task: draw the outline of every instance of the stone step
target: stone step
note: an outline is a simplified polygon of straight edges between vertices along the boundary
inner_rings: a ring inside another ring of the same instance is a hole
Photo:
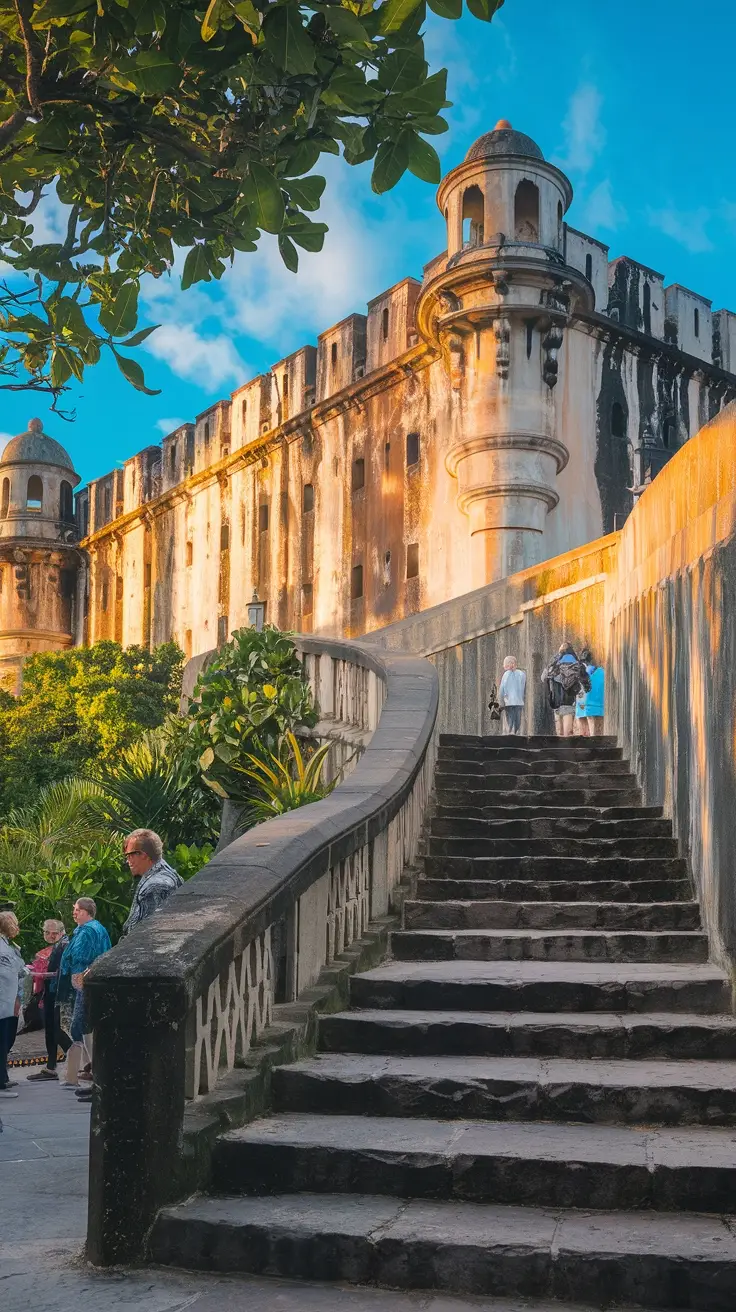
[[[728,1212],[736,1192],[736,1136],[729,1129],[681,1126],[674,1129],[535,1122],[479,1121],[291,1113],[265,1118],[219,1136],[213,1150],[211,1191],[254,1195],[297,1192],[391,1195],[403,1198],[429,1198],[509,1205],[602,1209]]]
[[[391,937],[392,956],[399,961],[468,961],[485,962],[508,961],[565,962],[683,962],[704,963],[708,962],[709,948],[707,935],[701,931],[628,931],[624,932],[580,929],[545,930],[521,929],[423,929],[392,932]]]
[[[151,1236],[150,1257],[153,1263],[225,1273],[245,1273],[477,1296],[494,1295],[494,1304],[476,1305],[476,1312],[494,1312],[495,1298],[510,1298],[495,1312],[553,1312],[549,1306],[527,1305],[526,1299],[554,1300],[554,1312],[571,1312],[570,1302],[610,1307],[628,1303],[691,1312],[732,1312],[736,1302],[736,1233],[722,1217],[678,1213],[624,1212],[586,1214],[537,1208],[405,1200],[376,1196],[308,1193],[256,1198],[198,1197],[160,1212]],[[358,1291],[343,1293],[341,1307],[369,1312],[376,1294],[364,1304]],[[425,1312],[464,1312],[460,1302],[427,1302]],[[325,1308],[306,1294],[299,1308]]]
[[[468,745],[473,746],[481,744],[485,746],[522,744],[531,748],[541,748],[549,746],[571,751],[583,750],[592,746],[609,747],[618,747],[618,738],[614,735],[603,735],[594,739],[577,737],[561,739],[555,734],[514,735],[502,733],[487,735],[455,734],[442,732],[439,737],[439,746]]]
[[[531,818],[506,816],[502,818],[445,816],[441,813],[432,817],[430,825],[431,837],[469,838],[478,837],[495,840],[501,838],[521,838],[528,839],[547,838],[558,839],[567,838],[591,840],[632,839],[639,837],[649,839],[672,838],[672,821],[662,818],[641,817],[620,819],[581,816],[567,812],[551,817]]]
[[[350,1004],[357,1007],[443,1010],[564,1012],[675,1012],[730,1013],[732,988],[726,974],[713,965],[682,964],[509,961],[501,962],[458,961],[406,962],[393,961],[376,969],[355,975],[350,980]]]
[[[736,1062],[736,1018],[730,1015],[708,1015],[662,1012],[636,1014],[559,1012],[561,1013],[397,1010],[364,1009],[319,1017],[319,1046],[323,1052],[442,1056],[450,1052],[457,1055],[509,1057],[556,1057],[592,1059],[701,1061]]]
[[[585,929],[656,931],[697,931],[702,927],[698,902],[689,901],[653,902],[552,901],[446,900],[408,900],[403,903],[404,928],[408,930],[435,929]]]
[[[556,739],[544,745],[531,745],[519,737],[512,737],[497,745],[491,742],[476,744],[469,743],[449,744],[439,743],[437,761],[451,761],[459,759],[486,760],[518,759],[531,761],[572,760],[591,763],[623,759],[622,749],[614,745],[589,741],[574,744],[573,749]]]
[[[630,806],[605,806],[581,805],[562,807],[547,804],[533,805],[517,805],[511,802],[506,805],[498,805],[495,800],[486,804],[471,805],[466,798],[464,802],[446,803],[438,799],[435,815],[454,822],[463,823],[470,819],[483,821],[512,820],[527,821],[552,820],[560,824],[587,820],[604,821],[635,821],[650,820],[661,821],[663,817],[663,807],[645,807],[634,804]],[[667,832],[671,834],[671,821],[667,821],[670,826]]]
[[[322,1055],[272,1070],[273,1107],[276,1113],[312,1113],[327,1115],[527,1121],[582,1122],[586,1124],[736,1126],[736,1064],[730,1061],[604,1060],[544,1058],[471,1057],[466,1055],[404,1056],[351,1053]]]
[[[678,854],[678,842],[674,837],[636,838],[619,837],[602,839],[567,838],[505,838],[452,836],[442,837],[430,835],[428,842],[430,856],[493,856],[528,857],[533,856],[593,858],[603,859],[607,857],[656,858],[676,858]]]
[[[639,879],[674,879],[680,882],[687,878],[687,868],[685,860],[679,857],[603,856],[570,856],[496,855],[478,856],[458,855],[429,855],[424,858],[425,875],[429,878],[504,879],[543,881],[547,880],[584,882],[594,880],[613,880],[626,882]]]
[[[468,810],[490,808],[541,808],[559,813],[568,811],[578,807],[595,809],[624,807],[641,811],[655,810],[661,813],[661,808],[642,808],[640,788],[623,779],[609,780],[610,787],[594,787],[548,788],[542,791],[523,788],[508,791],[473,781],[457,788],[455,776],[444,776],[449,782],[436,784],[435,795],[440,807],[457,807],[460,813],[468,814]]]
[[[590,770],[588,774],[513,774],[507,773],[479,774],[478,770],[470,771],[451,769],[448,764],[446,771],[438,768],[433,778],[438,792],[448,789],[462,789],[462,794],[470,798],[480,793],[491,799],[498,794],[517,795],[521,803],[528,792],[540,792],[554,803],[561,795],[565,798],[574,791],[576,795],[586,794],[595,797],[612,792],[624,792],[635,795],[640,802],[642,795],[634,774],[613,773],[609,770]]]
[[[559,880],[507,879],[493,880],[473,879],[459,880],[447,878],[419,879],[417,886],[417,898],[427,901],[538,901],[571,903],[577,900],[624,903],[689,902],[692,897],[692,889],[688,880],[649,880],[640,877],[634,880]]]
[[[632,782],[636,782],[628,761],[620,759],[593,761],[566,756],[556,757],[532,757],[527,759],[520,756],[511,756],[507,758],[479,758],[461,756],[450,759],[438,759],[437,770],[439,775],[466,776],[479,779],[509,776],[523,781],[528,778],[541,779],[575,779],[578,786],[589,786],[586,781],[595,780],[596,784],[600,777],[623,777]]]

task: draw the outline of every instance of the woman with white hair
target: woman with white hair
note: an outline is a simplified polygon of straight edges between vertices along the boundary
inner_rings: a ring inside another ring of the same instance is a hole
[[[504,672],[500,683],[498,696],[500,705],[503,709],[506,731],[509,735],[516,735],[520,733],[522,714],[525,700],[526,680],[526,675],[525,671],[518,669],[516,657],[510,655],[505,657],[503,664]]]
[[[57,993],[59,972],[62,955],[68,943],[68,939],[63,921],[49,918],[43,925],[43,936],[50,949],[43,976],[43,1010],[47,1063],[37,1072],[27,1077],[30,1080],[39,1082],[48,1081],[58,1081],[57,1066],[58,1050],[60,1046],[65,1056],[72,1045],[72,1040],[63,1027]]]
[[[0,911],[0,1098],[16,1098],[15,1083],[9,1079],[7,1058],[15,1040],[20,1009],[19,989],[25,974],[25,967],[21,954],[11,941],[17,937],[20,931],[19,922],[11,910]]]

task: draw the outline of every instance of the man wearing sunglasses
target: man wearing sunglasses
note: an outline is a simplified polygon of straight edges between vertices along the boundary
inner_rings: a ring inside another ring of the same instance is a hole
[[[127,935],[134,927],[158,909],[183,882],[180,876],[163,858],[163,845],[159,836],[151,829],[138,829],[129,834],[124,843],[124,855],[136,887],[129,915],[123,927],[121,936]]]

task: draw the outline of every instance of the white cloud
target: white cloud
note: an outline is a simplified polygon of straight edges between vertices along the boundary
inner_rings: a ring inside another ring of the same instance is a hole
[[[163,323],[146,342],[146,349],[156,358],[165,362],[178,377],[195,383],[204,390],[214,390],[228,383],[236,384],[242,380],[246,368],[230,338],[221,333],[208,337],[201,334],[191,324],[179,322]]]
[[[156,421],[155,428],[165,436],[175,431],[187,421],[178,417],[173,418],[162,418]]]
[[[562,168],[577,174],[584,174],[590,171],[605,145],[606,135],[601,122],[602,97],[594,83],[584,83],[579,86],[571,98],[563,125],[565,144],[562,156],[557,161]]]
[[[605,179],[592,190],[583,204],[582,215],[584,225],[589,229],[605,229],[614,231],[626,223],[628,217],[625,209],[613,197],[610,179]]]
[[[692,211],[679,211],[670,207],[657,210],[649,209],[647,213],[649,224],[681,245],[691,253],[698,254],[712,251],[714,246],[707,231],[707,226],[713,216],[711,211],[704,206]]]

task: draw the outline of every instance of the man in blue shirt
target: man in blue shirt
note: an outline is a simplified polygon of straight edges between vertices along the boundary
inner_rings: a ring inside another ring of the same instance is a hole
[[[74,1003],[70,1033],[74,1043],[69,1051],[65,1085],[78,1087],[79,1064],[84,1051],[90,1069],[92,1057],[92,1035],[89,1029],[84,994],[84,975],[96,959],[111,948],[111,942],[107,931],[96,918],[96,904],[92,898],[80,897],[74,904],[73,917],[77,926],[61,959],[59,982],[59,995],[68,994],[70,984],[73,991]]]

